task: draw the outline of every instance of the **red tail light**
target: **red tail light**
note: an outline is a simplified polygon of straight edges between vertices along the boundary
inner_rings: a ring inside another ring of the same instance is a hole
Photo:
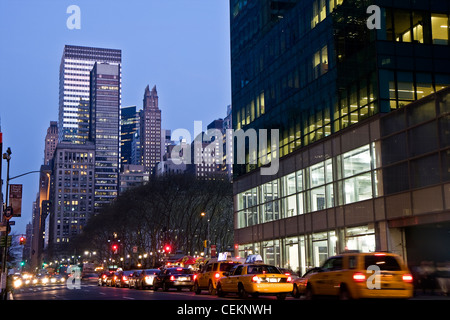
[[[354,274],[353,275],[353,280],[356,282],[362,282],[366,280],[366,276],[362,273],[358,272]]]
[[[126,276],[123,276],[122,279],[123,281],[127,281],[128,280]]]
[[[108,276],[105,275],[103,275],[102,278],[104,279]]]
[[[196,280],[198,276],[199,275],[195,274],[193,276],[193,280]]]
[[[404,274],[402,277],[402,279],[404,282],[408,282],[409,283],[413,281],[413,278],[411,274]]]
[[[175,276],[171,275],[173,276],[170,276],[170,281],[175,281]]]
[[[259,277],[255,275],[255,276],[252,277],[252,282],[254,282],[259,283],[260,282],[260,278]]]
[[[287,281],[288,282],[292,282],[292,280],[291,276],[288,276]]]
[[[220,273],[218,272],[216,272],[214,276],[217,280],[218,279],[220,278]]]

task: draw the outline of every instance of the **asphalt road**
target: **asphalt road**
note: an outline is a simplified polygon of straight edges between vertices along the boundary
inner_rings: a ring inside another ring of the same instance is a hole
[[[223,300],[235,300],[244,301],[231,293],[224,298],[220,298],[215,295],[209,295],[205,289],[202,294],[197,295],[186,289],[180,292],[173,289],[165,293],[160,289],[156,292],[152,290],[140,290],[124,288],[106,287],[98,286],[93,283],[82,283],[79,289],[68,289],[65,284],[53,284],[42,286],[33,286],[16,289],[13,295],[13,300],[170,300],[187,300],[191,301],[200,300],[214,301]],[[419,294],[411,300],[450,300],[450,296],[423,294]],[[251,297],[245,300],[265,302],[263,301],[276,301],[276,298],[272,296],[261,296],[255,299]],[[299,301],[291,296],[287,296],[286,301]]]
[[[30,287],[16,289],[13,295],[13,300],[219,300],[218,296],[211,296],[205,291],[200,295],[196,295],[192,292],[185,289],[179,292],[174,289],[164,293],[161,289],[156,292],[152,290],[138,290],[125,288],[105,287],[98,286],[95,284],[85,284],[81,283],[80,289],[68,289],[65,284]]]

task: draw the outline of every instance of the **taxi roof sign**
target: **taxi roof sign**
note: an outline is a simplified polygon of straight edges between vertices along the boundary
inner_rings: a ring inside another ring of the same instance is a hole
[[[255,255],[251,255],[247,256],[245,263],[250,263],[263,262],[263,260],[261,256],[262,255],[256,254]]]

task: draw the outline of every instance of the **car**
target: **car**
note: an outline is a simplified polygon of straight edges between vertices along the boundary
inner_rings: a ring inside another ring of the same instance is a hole
[[[135,278],[135,282],[134,287],[137,289],[143,289],[151,287],[153,287],[154,279],[160,272],[160,270],[158,269],[146,269],[141,271],[137,277]]]
[[[115,273],[112,271],[104,271],[100,273],[98,279],[98,286],[104,286],[106,285],[106,281],[108,277],[109,276],[113,273]]]
[[[222,277],[224,273],[229,271],[236,265],[240,264],[240,262],[231,260],[219,261],[216,259],[209,261],[202,269],[202,271],[197,274],[195,278],[193,291],[197,294],[200,294],[202,290],[208,290],[209,294],[214,295],[216,291],[217,283],[220,277]]]
[[[115,287],[115,284],[118,277],[118,273],[117,271],[115,272],[111,272],[107,277],[105,283],[106,281],[106,286]]]
[[[86,274],[82,274],[81,279],[82,282],[89,283],[96,283],[98,280],[98,274],[96,273],[84,273]],[[61,282],[61,281],[57,279],[57,282]]]
[[[153,286],[153,290],[156,291],[161,287],[163,291],[167,291],[171,288],[177,288],[178,291],[180,291],[184,288],[188,288],[192,290],[194,283],[194,273],[191,269],[187,268],[177,267],[171,267],[160,271],[158,275],[154,279]]]
[[[136,288],[136,285],[140,276],[140,272],[141,274],[142,270],[134,270],[134,272],[128,277],[129,281],[128,289],[129,288]]]
[[[288,294],[292,292],[293,288],[292,279],[289,275],[286,275],[282,272],[276,266],[265,264],[261,262],[257,262],[249,264],[240,264],[235,266],[231,271],[223,273],[225,275],[218,280],[216,293],[220,297],[222,297],[229,293],[237,293],[240,298],[247,298],[249,293],[254,297],[261,295],[275,295],[278,300],[284,300]]]
[[[120,287],[121,288],[130,286],[129,285],[129,280],[132,275],[134,271],[133,270],[129,270],[127,271],[120,271],[118,274],[118,278],[117,278],[115,283],[116,287]]]
[[[332,296],[337,297],[343,300],[366,298],[400,298],[407,299],[413,297],[413,278],[408,268],[399,255],[386,252],[373,252],[369,253],[351,252],[347,252],[342,254],[328,258],[321,267],[313,270],[296,281],[298,292],[294,296],[304,293],[306,299],[311,299],[318,296]]]
[[[55,274],[50,277],[50,283],[53,284],[59,284],[64,283],[66,282],[66,278],[63,276],[59,274]],[[97,281],[97,275],[95,275],[95,281]]]
[[[295,279],[293,279],[293,289],[292,296],[297,299],[305,295],[306,291],[306,287],[308,282],[309,277],[313,274],[317,273],[322,269],[320,268],[311,268],[301,277],[299,277]]]

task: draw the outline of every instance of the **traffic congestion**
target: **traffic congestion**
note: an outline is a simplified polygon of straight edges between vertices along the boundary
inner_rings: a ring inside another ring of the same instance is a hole
[[[227,297],[244,299],[248,298],[257,299],[263,296],[268,296],[278,300],[293,299],[309,300],[324,297],[331,297],[342,300],[370,298],[395,299],[411,299],[414,295],[414,288],[418,282],[401,258],[396,254],[385,252],[362,253],[358,252],[346,252],[329,258],[319,267],[312,268],[302,275],[298,275],[290,270],[264,263],[260,255],[250,255],[246,259],[233,257],[229,254],[203,261],[202,264],[170,263],[158,268],[124,270],[119,268],[97,272],[88,271],[78,274],[81,285],[122,288],[126,290],[152,290],[156,292],[186,292],[200,298],[207,296],[222,298]],[[56,274],[36,274],[25,273],[13,275],[12,284],[15,289],[31,287],[73,283],[77,274],[72,272],[66,275]]]

